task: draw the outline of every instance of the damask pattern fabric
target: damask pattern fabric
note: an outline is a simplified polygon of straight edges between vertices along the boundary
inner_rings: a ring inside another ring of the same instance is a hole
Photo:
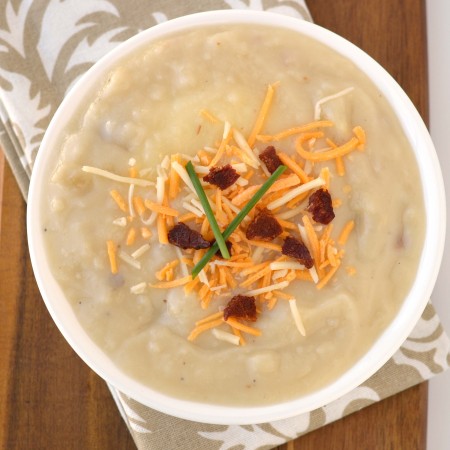
[[[82,74],[103,55],[123,41],[144,29],[166,20],[187,14],[208,10],[229,8],[263,10],[285,14],[301,19],[312,20],[303,0],[77,0],[2,0],[0,9],[0,141],[25,198],[34,161],[46,128],[64,96]],[[388,363],[366,382],[342,398],[322,408],[293,418],[264,424],[225,426],[202,424],[179,419],[157,412],[122,394],[113,387],[109,386],[119,409],[139,449],[230,449],[259,450],[272,448],[436,375],[449,367],[449,341],[431,304],[429,304],[411,335]]]

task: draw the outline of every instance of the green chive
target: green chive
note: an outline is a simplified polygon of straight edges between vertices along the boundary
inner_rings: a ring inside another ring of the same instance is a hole
[[[234,231],[262,197],[273,184],[281,174],[285,171],[287,167],[281,164],[273,173],[270,177],[261,187],[248,202],[230,223],[224,231],[222,235],[224,240],[228,239]],[[215,242],[191,271],[193,280],[215,254],[219,247],[217,242]]]
[[[216,242],[224,259],[230,259],[230,255],[224,239],[218,225],[214,215],[207,197],[205,193],[191,161],[189,161],[185,166],[189,176],[196,191],[200,201],[202,205],[211,228],[216,239]]]

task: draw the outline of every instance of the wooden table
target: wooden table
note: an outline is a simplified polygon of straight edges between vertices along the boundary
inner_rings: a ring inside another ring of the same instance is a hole
[[[0,194],[1,201],[0,273],[0,446],[8,450],[19,449],[131,449],[136,448],[104,382],[85,365],[70,348],[54,325],[44,305],[35,283],[28,254],[25,225],[25,205],[8,166],[0,155]],[[424,0],[308,0],[308,6],[316,22],[340,34],[361,47],[382,64],[395,77],[412,99],[424,119],[428,120],[425,11]],[[424,383],[280,447],[284,450],[300,449],[305,450],[424,449],[426,445],[427,385]]]

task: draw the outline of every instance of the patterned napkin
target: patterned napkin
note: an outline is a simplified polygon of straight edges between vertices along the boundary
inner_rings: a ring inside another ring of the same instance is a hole
[[[61,100],[77,78],[104,54],[129,37],[159,22],[190,13],[208,10],[229,8],[266,10],[296,17],[300,19],[312,20],[303,0],[188,0],[183,2],[174,0],[64,0],[26,0],[22,1],[4,0],[0,16],[0,142],[23,194],[26,199],[34,159],[46,128]],[[447,369],[450,364],[449,341],[431,304],[428,305],[417,326],[396,354],[369,380],[340,399],[322,408],[290,419],[248,426],[226,426],[203,424],[175,418],[153,410],[125,396],[110,386],[113,397],[139,449],[229,449],[238,447],[244,449],[270,449],[425,380]]]

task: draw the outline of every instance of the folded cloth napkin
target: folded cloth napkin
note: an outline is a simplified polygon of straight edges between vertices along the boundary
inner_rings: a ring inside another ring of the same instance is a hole
[[[20,2],[6,0],[0,19],[0,143],[13,170],[23,194],[26,199],[34,159],[47,125],[65,94],[77,78],[105,53],[127,38],[159,22],[190,13],[208,10],[229,8],[266,10],[296,17],[300,19],[312,20],[303,0],[192,0],[181,2],[174,0],[96,0],[29,0]],[[110,385],[112,394],[139,449],[159,449],[168,448],[189,449],[266,449],[274,447],[432,377],[449,367],[449,341],[431,304],[429,303],[420,320],[412,333],[395,355],[374,376],[345,396],[320,409],[288,419],[249,426],[227,426],[204,424],[178,419],[153,410],[122,394]]]

